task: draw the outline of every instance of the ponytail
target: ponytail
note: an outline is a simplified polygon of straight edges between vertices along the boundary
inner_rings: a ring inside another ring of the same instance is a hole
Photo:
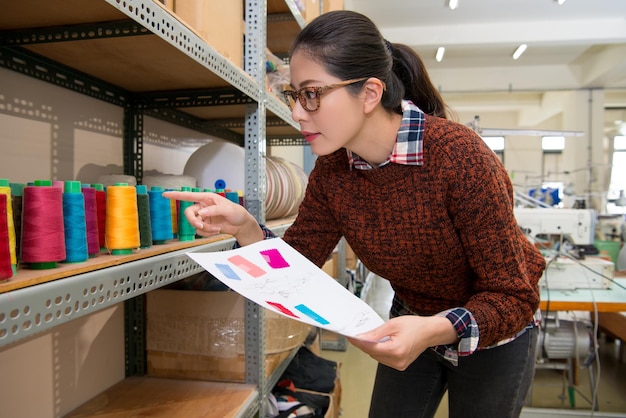
[[[290,51],[290,57],[296,52],[300,52],[322,64],[327,72],[343,80],[374,77],[384,82],[386,86],[381,102],[382,106],[390,112],[402,114],[401,103],[404,98],[410,100],[425,113],[444,118],[449,117],[449,109],[433,84],[421,59],[411,48],[402,44],[392,44],[384,39],[375,24],[368,17],[355,12],[343,10],[329,12],[321,15],[312,21],[298,34]],[[363,85],[355,84],[345,88],[356,92]]]

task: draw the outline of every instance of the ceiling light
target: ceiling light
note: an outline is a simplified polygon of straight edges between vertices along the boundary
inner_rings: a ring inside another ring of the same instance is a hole
[[[455,10],[458,6],[458,0],[449,0],[448,5],[451,10]]]
[[[566,0],[556,0],[558,5],[562,5],[564,4]]]
[[[525,44],[521,44],[515,51],[512,56],[514,60],[516,60],[523,54],[527,47],[527,45]]]
[[[435,56],[437,62],[441,62],[443,58],[445,51],[445,47],[439,47],[437,50],[436,54],[436,58]]]

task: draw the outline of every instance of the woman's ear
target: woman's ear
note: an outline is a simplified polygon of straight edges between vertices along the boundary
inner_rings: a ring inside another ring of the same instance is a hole
[[[365,81],[364,87],[364,91],[365,95],[364,100],[364,112],[368,113],[374,110],[379,103],[381,102],[383,94],[386,88],[385,84],[377,78],[372,77]]]

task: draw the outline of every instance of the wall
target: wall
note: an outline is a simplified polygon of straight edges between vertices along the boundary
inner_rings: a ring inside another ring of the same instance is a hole
[[[123,174],[123,151],[122,147],[123,113],[122,108],[1,68],[0,70],[0,178],[7,178],[12,182],[24,183],[38,179],[65,180],[79,180],[85,183],[97,183],[101,174]],[[191,143],[208,140],[202,134],[150,118],[145,118],[144,151],[144,171],[153,170],[168,174],[182,174],[185,163],[196,147],[190,147],[177,149],[148,143],[183,141]]]

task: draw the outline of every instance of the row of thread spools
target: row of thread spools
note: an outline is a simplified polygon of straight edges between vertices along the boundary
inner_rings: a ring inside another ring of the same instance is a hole
[[[11,183],[6,179],[0,179],[0,280],[8,280],[16,274],[18,265],[34,269],[47,269],[56,267],[58,262],[75,263],[84,262],[102,252],[118,255],[127,254],[138,248],[146,248],[177,238],[182,241],[195,240],[195,230],[184,217],[184,209],[193,203],[166,199],[162,195],[165,188],[153,185],[149,191],[146,185],[131,186],[125,183],[118,183],[105,188],[102,184],[82,184],[76,181],[54,182],[47,180],[39,180],[28,185]],[[236,203],[243,204],[242,193],[225,190],[210,190],[221,194]],[[183,191],[202,191],[198,188],[181,187]]]

